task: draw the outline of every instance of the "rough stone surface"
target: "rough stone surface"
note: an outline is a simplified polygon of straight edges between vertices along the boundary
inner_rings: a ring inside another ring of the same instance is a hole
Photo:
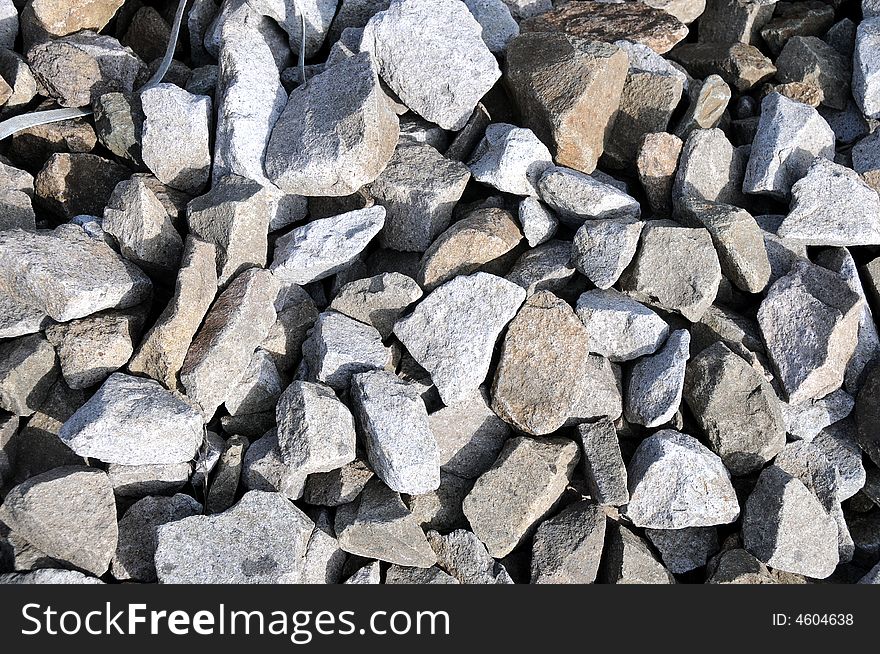
[[[494,465],[479,478],[463,503],[463,511],[475,533],[485,545],[492,556],[498,558],[508,555],[527,536],[535,525],[550,511],[561,495],[579,458],[578,448],[572,440],[556,437],[534,439],[526,437],[517,437],[507,441]]]
[[[360,493],[366,484],[374,474],[366,463],[359,459],[328,473],[317,473],[309,476],[304,489],[303,500],[310,504],[332,507],[352,502]]]
[[[602,582],[616,584],[674,584],[675,580],[672,575],[655,556],[646,541],[621,524],[613,521],[607,528],[607,544],[601,572]]]
[[[877,54],[880,43],[880,15],[862,21],[857,28],[853,65],[853,76],[852,85],[853,95],[864,116],[874,118],[880,117],[880,59]]]
[[[589,351],[603,356],[614,362],[628,361],[656,352],[666,338],[669,328],[666,322],[654,312],[642,304],[613,289],[603,290],[598,289],[584,292],[578,299],[576,307],[577,314],[587,328],[589,335]]]
[[[352,375],[357,373],[386,368],[390,363],[391,351],[382,344],[381,336],[376,329],[335,311],[329,311],[320,314],[310,335],[303,344],[303,357],[308,369],[310,378],[326,384],[337,390],[341,390],[349,386]]]
[[[49,341],[41,334],[37,333],[0,343],[0,408],[19,416],[29,416],[38,410],[57,379],[59,373],[55,351]]]
[[[670,58],[679,63],[694,77],[703,79],[713,74],[717,74],[738,91],[743,92],[772,77],[777,72],[773,62],[768,58],[755,46],[743,43],[721,43],[703,42],[682,44],[669,53]]]
[[[33,22],[33,27],[38,29],[51,36],[63,36],[77,32],[84,29],[100,30],[105,27],[124,3],[123,0],[70,0],[62,5],[50,0],[35,0],[28,4],[25,14],[27,22]]]
[[[672,208],[672,189],[678,164],[679,156],[684,143],[678,136],[663,132],[644,135],[636,158],[636,166],[641,184],[647,196],[648,204],[654,213],[663,216],[671,215]]]
[[[790,435],[794,438],[811,442],[823,429],[847,417],[853,410],[855,403],[855,399],[840,388],[821,398],[797,404],[781,403],[781,409],[786,431]]]
[[[278,443],[276,430],[272,429],[263,436],[252,443],[245,453],[241,474],[241,482],[244,487],[253,490],[277,492],[292,500],[299,499],[303,493],[307,475],[300,473],[283,460]]]
[[[600,289],[609,289],[615,283],[634,257],[644,222],[628,219],[607,219],[605,220],[587,220],[577,229],[572,248],[572,261],[575,267]]]
[[[612,185],[600,181],[594,177],[571,169],[553,166],[547,169],[539,180],[539,188],[542,200],[554,209],[562,222],[572,227],[578,227],[587,220],[604,219],[624,219],[637,220],[640,216],[640,208],[638,202],[626,193]]]
[[[528,250],[519,257],[505,278],[525,289],[528,296],[543,290],[554,292],[561,292],[565,290],[571,280],[575,278],[576,270],[571,262],[572,242],[554,239],[532,249]]]
[[[533,539],[531,569],[531,583],[553,583],[589,584],[596,580],[605,536],[606,516],[599,506],[582,500],[568,507],[558,514],[542,523],[538,528]]]
[[[96,155],[85,153],[56,153],[51,156],[37,175],[34,182],[35,202],[60,217],[69,219],[78,215],[101,215],[117,184],[130,176],[130,169]]]
[[[620,374],[620,370],[606,358],[598,355],[591,354],[587,355],[587,374],[578,383],[581,389],[581,396],[567,425],[576,424],[593,418],[604,417],[616,420],[623,414],[623,405]]]
[[[855,411],[855,418],[857,426],[857,436],[859,445],[876,466],[880,466],[880,431],[878,427],[880,423],[880,365],[873,365],[868,373],[856,400]]]
[[[689,203],[694,200],[736,205],[743,205],[745,199],[741,191],[741,187],[746,158],[743,152],[733,146],[721,129],[707,129],[705,130],[693,130],[685,142],[680,157],[680,164],[672,191],[674,199],[673,204],[677,213],[687,216]]]
[[[446,570],[462,584],[513,584],[512,580],[503,565],[492,558],[485,545],[478,539],[474,533],[463,529],[459,529],[443,535],[434,530],[427,533],[429,542],[437,555],[439,565]]]
[[[813,85],[821,91],[822,104],[838,110],[845,109],[850,97],[850,83],[852,72],[850,60],[824,41],[814,36],[794,36],[786,42],[775,63],[778,69],[776,79],[783,83],[800,82]]]
[[[648,427],[657,427],[670,421],[678,410],[681,400],[687,361],[689,357],[690,333],[685,330],[672,331],[663,347],[654,354],[643,357],[632,366],[626,390],[625,414],[628,421]]]
[[[554,212],[545,207],[537,198],[527,197],[521,201],[519,206],[518,217],[522,232],[529,246],[535,247],[548,241],[556,234],[559,224]]]
[[[478,145],[468,165],[475,180],[493,187],[501,192],[524,196],[538,196],[537,182],[544,170],[553,164],[550,152],[531,130],[504,123],[493,123],[486,129],[484,138]]]
[[[383,338],[388,338],[393,332],[394,324],[407,309],[422,297],[422,290],[412,278],[397,272],[389,272],[349,282],[340,288],[332,302],[330,308],[357,320],[375,327]]]
[[[629,502],[627,474],[614,424],[606,417],[595,422],[579,424],[576,429],[577,437],[583,452],[583,466],[591,498],[600,505],[613,506],[623,506]]]
[[[448,405],[472,395],[484,381],[488,372],[495,342],[503,329],[513,317],[525,299],[526,292],[516,284],[487,273],[476,273],[469,276],[458,276],[434,290],[419,303],[413,313],[397,322],[394,332],[415,360],[428,371],[444,402]]]
[[[711,556],[715,554],[719,549],[717,530],[713,527],[691,527],[677,530],[670,530],[646,529],[646,536],[660,553],[663,562],[669,571],[676,574],[682,574],[705,566]]]
[[[701,82],[693,80],[689,81],[688,94],[688,108],[685,114],[679,119],[674,133],[681,138],[686,138],[694,129],[709,129],[717,127],[724,117],[732,96],[730,87],[720,76],[712,74]]]
[[[759,470],[785,446],[785,422],[776,396],[769,384],[747,361],[733,352],[721,341],[700,352],[688,363],[684,389],[684,398],[715,453],[719,455],[727,468],[733,475],[743,475]]]
[[[466,5],[482,28],[482,38],[488,49],[494,54],[500,54],[504,52],[509,41],[520,33],[517,21],[512,17],[510,8],[501,0],[464,0]]]

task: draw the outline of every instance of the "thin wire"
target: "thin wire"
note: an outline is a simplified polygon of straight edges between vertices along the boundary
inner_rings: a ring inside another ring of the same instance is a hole
[[[143,86],[141,90],[145,90],[153,87],[159,84],[165,76],[170,68],[177,45],[184,15],[187,3],[187,0],[180,0],[176,14],[168,44],[162,61],[156,72],[147,83]]]

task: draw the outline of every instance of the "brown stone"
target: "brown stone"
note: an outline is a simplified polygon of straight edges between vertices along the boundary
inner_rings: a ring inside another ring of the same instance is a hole
[[[668,55],[671,59],[681,64],[691,75],[702,79],[712,74],[717,74],[739,91],[746,91],[761,82],[770,78],[777,72],[771,60],[764,56],[756,47],[741,43],[687,43],[676,48]]]
[[[52,156],[35,178],[35,196],[51,212],[68,219],[78,215],[101,215],[118,183],[130,177],[132,171],[121,165],[93,154],[76,154],[60,153]]]
[[[683,142],[678,136],[664,132],[645,134],[639,147],[636,164],[640,181],[647,196],[650,207],[655,214],[662,216],[670,216],[672,209],[672,201],[671,194]]]

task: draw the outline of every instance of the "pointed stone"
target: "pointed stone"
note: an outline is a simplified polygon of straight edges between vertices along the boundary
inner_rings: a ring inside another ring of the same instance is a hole
[[[395,323],[408,308],[422,297],[423,291],[411,277],[395,272],[389,272],[349,282],[340,288],[332,302],[330,308],[366,324],[373,325],[384,339],[392,335]]]
[[[597,504],[581,501],[567,507],[557,515],[543,522],[537,529],[533,540],[531,566],[531,582],[541,584],[590,584],[596,580],[605,539],[606,515]]]
[[[580,227],[574,237],[572,249],[572,261],[576,268],[600,289],[610,289],[630,263],[635,254],[644,222],[627,219],[610,219],[608,220],[587,220]]]
[[[49,341],[41,334],[37,333],[11,340],[0,342],[0,408],[19,416],[29,416],[39,409],[41,404],[52,388],[59,375],[55,351]]]
[[[645,529],[646,535],[659,552],[664,563],[669,571],[676,574],[682,574],[704,567],[708,561],[719,549],[717,529],[713,527],[692,527],[676,530]]]
[[[591,498],[600,505],[615,506],[623,506],[629,502],[629,495],[626,468],[624,464],[616,431],[613,423],[606,417],[592,423],[584,423],[577,426],[577,438],[583,451],[583,464]]]
[[[670,421],[679,409],[685,377],[686,363],[689,357],[690,334],[685,330],[678,330],[671,333],[663,347],[654,354],[641,358],[631,368],[626,393],[625,413],[627,420],[650,428],[660,426]]]
[[[646,541],[621,524],[613,521],[608,527],[607,546],[602,568],[601,578],[605,583],[618,584],[672,584],[676,583],[672,575],[654,555]]]
[[[302,496],[306,480],[306,475],[298,471],[282,459],[277,437],[276,429],[272,429],[263,436],[252,443],[245,453],[241,474],[241,483],[247,489],[280,493],[289,499],[294,500],[298,499]]]
[[[566,168],[554,166],[547,169],[540,179],[538,185],[542,200],[555,210],[561,221],[571,227],[577,228],[587,220],[604,219],[624,219],[637,220],[641,213],[638,202],[626,193],[612,185],[603,182],[590,175]]]
[[[521,201],[519,206],[518,217],[522,231],[530,247],[535,247],[546,242],[556,234],[559,224],[554,212],[545,207],[537,198],[527,197]]]
[[[450,573],[459,583],[472,585],[481,584],[513,584],[512,580],[503,565],[492,558],[483,544],[472,532],[459,528],[443,536],[436,531],[429,531],[427,535],[429,542],[437,555],[439,565]]]
[[[552,163],[550,152],[531,130],[504,123],[495,123],[488,126],[484,137],[472,155],[472,159],[468,165],[475,180],[488,185],[502,192],[525,196],[538,196],[537,183],[541,175]]]

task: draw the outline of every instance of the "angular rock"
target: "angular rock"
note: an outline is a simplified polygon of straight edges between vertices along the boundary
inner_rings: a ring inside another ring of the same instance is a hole
[[[357,499],[336,509],[335,530],[340,547],[349,553],[401,565],[428,569],[437,562],[437,558],[417,522],[398,495],[377,479],[371,479]]]
[[[853,65],[852,89],[855,100],[864,115],[870,118],[880,117],[880,58],[877,53],[880,45],[880,16],[864,19],[857,28]]]
[[[761,30],[761,36],[773,55],[778,55],[786,42],[795,36],[813,36],[823,34],[832,24],[834,20],[834,9],[826,3],[815,0],[808,0],[799,2],[780,2],[775,5],[773,19],[766,24]]]
[[[792,200],[790,212],[783,221],[777,232],[780,237],[806,245],[849,246],[880,245],[880,198],[878,192],[865,183],[857,172],[823,158],[817,158],[809,168],[804,176],[791,187]]]
[[[74,570],[46,568],[29,572],[0,574],[0,585],[11,584],[43,584],[62,585],[84,584],[88,585],[105,583],[98,579]]]
[[[63,466],[48,472],[30,477],[27,481],[11,489],[0,507],[0,520],[34,547],[57,561],[99,576],[106,572],[116,549],[118,534],[114,496],[106,473],[100,470],[78,466]]]
[[[603,356],[614,362],[628,361],[656,352],[666,338],[669,328],[666,322],[647,307],[613,289],[603,290],[598,289],[584,292],[578,299],[576,307],[577,314],[587,328],[590,337],[589,344],[589,351]]]
[[[671,333],[663,347],[654,354],[639,359],[631,368],[626,393],[625,414],[628,421],[650,428],[662,425],[670,421],[678,410],[681,400],[687,362],[689,355],[690,334],[685,330],[678,330]]]
[[[717,0],[706,3],[706,7],[698,22],[699,28],[699,41],[704,42],[735,43],[759,43],[760,29],[773,17],[775,1],[770,2],[746,0]]]
[[[154,582],[156,578],[154,558],[157,544],[157,531],[159,526],[201,513],[202,509],[201,505],[188,495],[177,494],[171,497],[146,497],[134,503],[120,520],[118,544],[111,565],[111,572],[114,578],[121,581],[128,580],[143,582]]]
[[[238,275],[214,302],[187,353],[180,371],[180,380],[188,396],[200,406],[206,417],[211,416],[225,399],[234,385],[247,369],[252,353],[265,338],[276,317],[274,302],[280,287],[268,270],[250,269]]]
[[[508,273],[506,279],[525,289],[528,296],[540,291],[562,292],[576,276],[576,270],[571,261],[572,247],[571,242],[560,240],[550,240],[543,244],[527,251],[522,254]]]
[[[781,451],[785,444],[786,428],[777,398],[769,383],[745,360],[733,352],[721,341],[701,352],[688,363],[684,389],[684,398],[715,453],[719,455],[727,468],[733,475],[742,475],[757,471]]]
[[[144,117],[139,95],[114,92],[102,94],[95,102],[93,108],[95,115],[95,129],[98,141],[115,155],[137,165],[142,163],[141,147]]]
[[[875,465],[880,466],[880,413],[880,365],[875,364],[870,369],[866,376],[861,389],[856,399],[855,411],[854,415],[857,427],[857,436],[859,445]]]
[[[710,561],[707,571],[709,575],[706,583],[711,584],[776,584],[777,582],[765,565],[744,549],[738,548],[724,551]]]
[[[862,299],[849,288],[839,275],[807,263],[799,263],[790,273],[773,284],[758,311],[758,321],[768,354],[789,402],[795,404],[822,397],[839,388],[843,382],[846,366],[855,348],[862,305]]]
[[[11,89],[11,94],[7,99],[4,106],[9,109],[29,104],[37,94],[37,83],[30,68],[22,56],[12,50],[0,49],[0,75]]]
[[[488,49],[494,54],[502,54],[510,40],[519,34],[519,27],[517,21],[512,18],[510,8],[501,0],[465,0],[466,5],[482,28],[482,38]]]
[[[28,172],[16,168],[0,160],[0,190],[2,194],[0,198],[0,209],[4,216],[0,221],[0,228],[5,230],[19,227],[23,229],[35,230],[35,215],[32,203],[34,192],[34,179]]]
[[[335,311],[329,311],[320,314],[310,335],[303,345],[303,359],[308,367],[310,378],[327,384],[336,390],[342,390],[349,386],[352,375],[360,372],[385,369],[390,363],[391,351],[382,344],[381,337],[377,330],[370,325],[366,325]]]
[[[332,302],[330,308],[350,317],[375,327],[383,338],[389,337],[393,332],[394,324],[406,309],[421,298],[422,291],[418,284],[411,278],[397,272],[391,272],[349,282],[340,288]]]
[[[495,123],[488,126],[484,137],[472,155],[469,167],[475,180],[488,185],[502,192],[525,196],[538,196],[537,182],[541,175],[552,163],[550,152],[531,130],[504,123]]]
[[[4,486],[11,480],[11,476],[15,462],[15,456],[17,448],[16,437],[19,425],[19,417],[4,413],[0,417],[0,487]]]
[[[464,498],[471,489],[474,481],[440,470],[440,483],[437,489],[423,494],[408,496],[405,502],[423,530],[434,529],[445,532],[466,526],[467,522],[462,512],[462,503]]]
[[[360,569],[345,581],[344,584],[381,584],[381,570],[379,561],[373,561]]]
[[[379,85],[375,64],[368,53],[362,52],[332,67],[292,92],[286,107],[274,127],[266,152],[266,169],[268,177],[285,192],[309,196],[345,196],[374,181],[385,167],[394,153],[399,134],[398,121]],[[302,116],[314,116],[313,120],[303,121]]]
[[[839,389],[821,398],[797,404],[781,403],[781,408],[786,431],[790,435],[796,439],[812,442],[821,431],[830,425],[834,424],[850,415],[855,404],[855,399],[843,390]]]
[[[14,297],[0,287],[0,338],[7,339],[35,333],[43,330],[54,322],[40,309],[29,306],[19,299]]]
[[[484,381],[488,372],[495,342],[506,325],[513,317],[525,298],[526,292],[516,284],[487,273],[476,273],[469,276],[456,277],[433,291],[419,303],[413,313],[397,322],[393,331],[416,361],[428,371],[446,405],[472,395]]]
[[[374,474],[364,461],[358,459],[331,472],[309,475],[303,494],[304,501],[310,504],[330,507],[350,503],[360,494],[366,484]]]
[[[598,355],[590,354],[586,357],[587,373],[583,379],[577,382],[581,390],[580,398],[567,425],[574,425],[587,420],[602,417],[607,417],[612,420],[616,420],[623,414],[623,406],[620,369],[604,357]]]
[[[756,85],[772,77],[777,72],[773,62],[768,58],[755,46],[743,43],[726,43],[702,42],[682,44],[669,53],[669,57],[683,66],[694,77],[703,79],[713,74],[717,74],[732,87],[741,92],[747,91]]]
[[[814,36],[796,36],[787,41],[775,63],[777,70],[776,79],[784,83],[798,82],[811,84],[820,90],[823,105],[839,110],[845,109],[850,97],[849,83],[852,77],[852,67],[849,59],[820,39]]]
[[[640,208],[638,202],[626,193],[611,185],[598,180],[591,176],[571,169],[553,166],[547,169],[540,179],[538,184],[542,200],[555,210],[561,221],[571,227],[580,227],[586,220],[605,219],[628,219],[635,220],[640,217]]]
[[[657,221],[646,224],[642,231],[639,248],[632,264],[620,279],[620,289],[635,299],[666,310],[676,311],[692,322],[698,321],[715,299],[721,279],[720,264],[710,236],[706,230],[681,227],[675,224]]]
[[[559,226],[559,222],[554,213],[543,205],[537,198],[527,197],[521,201],[519,206],[518,217],[522,232],[529,246],[535,247],[546,242],[554,236]]]
[[[263,436],[252,443],[245,453],[241,474],[241,482],[244,487],[253,490],[277,492],[292,500],[298,499],[302,496],[306,480],[306,475],[296,470],[282,459],[277,437],[276,429],[272,429]]]
[[[667,216],[671,214],[672,206],[672,189],[683,143],[679,137],[665,132],[646,134],[641,141],[636,159],[636,166],[641,184],[646,194],[651,210],[656,214]]]
[[[117,184],[130,177],[130,169],[96,155],[81,153],[58,153],[52,155],[35,178],[34,189],[37,202],[56,215],[68,219],[78,215],[101,215]]]
[[[693,437],[673,430],[668,429],[657,432],[646,439],[639,445],[629,464],[628,470],[630,498],[626,513],[635,526],[657,529],[680,529],[690,527],[704,527],[733,522],[739,517],[740,507],[729,474],[719,458]]]
[[[309,539],[315,524],[285,497],[277,493],[249,491],[229,510],[212,516],[196,515],[158,526],[155,565],[160,583],[297,583],[301,580],[303,561]]]
[[[360,48],[374,56],[381,77],[406,106],[419,115],[445,129],[458,130],[464,126],[478,102],[491,88],[501,75],[498,65],[481,38],[482,28],[466,6],[452,0],[420,0],[412,1],[392,0],[387,9],[374,15],[365,26]]]
[[[744,204],[745,198],[741,191],[743,173],[746,163],[745,155],[730,143],[722,130],[718,129],[693,130],[684,144],[680,157],[680,163],[672,192],[674,200],[673,205],[679,214],[689,214],[688,206],[691,201],[706,201],[738,206]]]
[[[713,527],[692,527],[676,530],[646,529],[646,535],[659,552],[664,563],[669,571],[676,574],[682,574],[705,566],[710,558],[717,552],[719,548],[717,530]]]
[[[108,465],[107,471],[114,494],[119,498],[140,498],[153,495],[167,495],[179,492],[189,480],[193,470],[189,461],[175,464],[152,464],[131,466],[115,464]]]
[[[49,341],[41,334],[37,333],[11,340],[0,342],[0,408],[18,416],[29,416],[38,410],[57,379],[59,373],[55,351]]]
[[[250,443],[246,437],[238,435],[232,435],[224,444],[224,449],[216,465],[205,502],[205,512],[209,514],[218,514],[224,512],[233,505],[239,486],[244,457]]]
[[[572,262],[576,268],[600,289],[609,289],[619,278],[631,261],[635,253],[644,222],[630,219],[604,219],[602,220],[587,220],[577,229],[572,248]]]
[[[224,401],[224,405],[229,412],[231,417],[245,417],[268,412],[274,415],[276,402],[284,389],[285,383],[274,362],[271,354],[258,348],[252,356],[245,373],[236,383]],[[259,436],[263,434],[265,429],[253,435]],[[252,435],[242,431],[239,435]]]
[[[487,550],[473,532],[462,529],[458,529],[442,536],[436,531],[429,531],[427,535],[430,544],[437,555],[439,565],[450,573],[459,583],[472,585],[481,584],[513,584],[507,571],[502,564],[494,560]]]
[[[307,584],[336,584],[340,583],[347,555],[339,546],[333,530],[333,523],[329,511],[322,509],[317,514],[315,518],[315,527],[308,544],[304,562],[304,567],[302,583]]]
[[[517,437],[508,440],[493,467],[479,478],[463,503],[463,511],[476,535],[485,544],[492,557],[500,558],[512,552],[539,521],[550,511],[561,495],[580,456],[576,444],[568,439],[553,437],[539,439]]]
[[[612,422],[606,417],[595,422],[579,424],[576,428],[577,437],[583,452],[583,464],[591,498],[600,505],[613,506],[623,506],[629,502],[629,497],[626,468],[624,464],[616,431]]]
[[[420,585],[431,584],[458,584],[459,582],[453,577],[444,572],[436,566],[426,569],[391,565],[386,572],[385,584],[416,584]]]
[[[687,111],[677,124],[675,134],[681,138],[686,138],[694,129],[711,129],[717,127],[724,117],[726,111],[731,98],[731,88],[719,75],[712,74],[701,82],[691,80],[689,87],[688,95],[689,105]]]
[[[742,190],[747,193],[763,193],[782,200],[787,197],[794,183],[806,175],[810,166],[817,157],[832,159],[834,155],[835,134],[822,117],[813,108],[772,92],[763,99],[757,133],[753,142]]]
[[[613,521],[607,528],[608,540],[601,573],[602,582],[614,584],[675,584],[675,579],[655,556],[646,541],[621,524]]]
[[[880,192],[880,133],[875,132],[870,135],[864,137],[855,144],[851,152],[852,156],[853,168],[874,190]]]
[[[124,3],[124,0],[70,0],[62,6],[50,0],[35,0],[27,5],[24,15],[26,21],[31,27],[53,37],[64,36],[86,29],[92,29],[98,31],[104,28]]]
[[[534,435],[544,435],[554,432],[566,422],[579,398],[580,389],[570,382],[585,375],[584,353],[588,351],[589,333],[568,304],[547,291],[541,291],[528,298],[509,326],[503,345],[492,389],[492,409],[496,414],[519,430]]]

